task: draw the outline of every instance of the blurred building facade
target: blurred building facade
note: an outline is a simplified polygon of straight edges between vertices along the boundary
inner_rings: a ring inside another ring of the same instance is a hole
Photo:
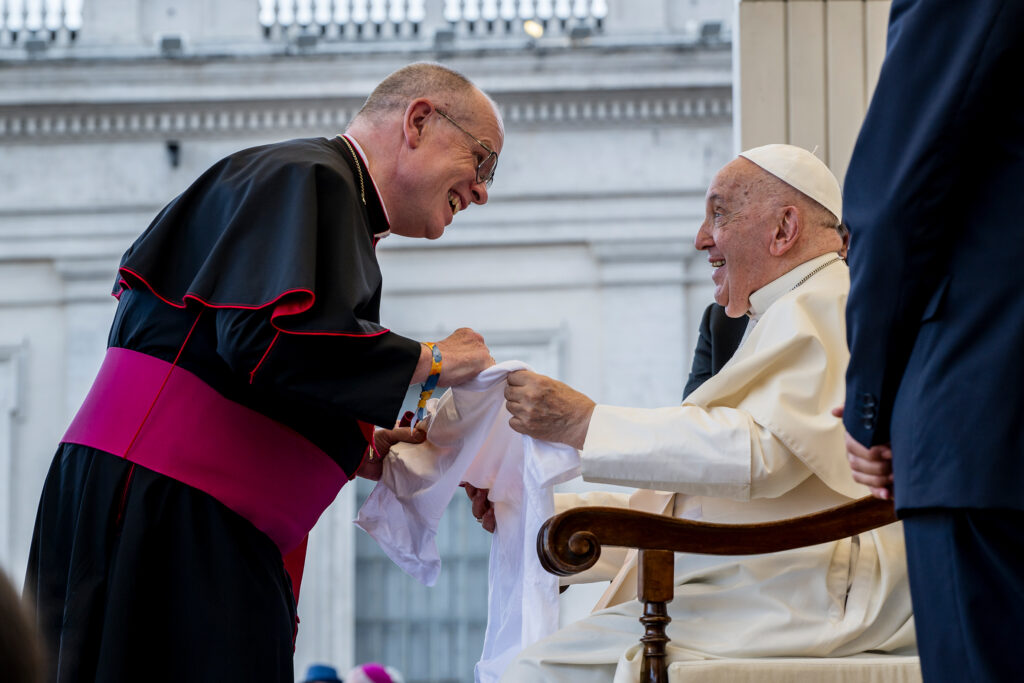
[[[691,243],[703,218],[703,195],[713,173],[733,156],[733,0],[443,0],[257,2],[253,0],[0,0],[0,564],[17,579],[23,574],[41,484],[58,440],[91,382],[101,359],[114,304],[109,294],[118,258],[160,208],[218,158],[243,147],[299,136],[339,133],[378,80],[408,62],[434,59],[462,71],[496,98],[508,133],[488,205],[462,213],[439,242],[388,238],[378,248],[386,283],[381,317],[395,332],[433,340],[462,325],[481,331],[499,360],[519,358],[604,402],[642,406],[666,405],[679,401],[700,314],[710,298],[710,268]],[[487,539],[464,510],[449,513],[440,539],[446,564],[439,587],[426,592],[388,564],[350,523],[365,488],[347,485],[312,535],[300,613],[297,666],[323,659],[344,668],[371,658],[395,665],[412,681],[469,680],[485,616]]]

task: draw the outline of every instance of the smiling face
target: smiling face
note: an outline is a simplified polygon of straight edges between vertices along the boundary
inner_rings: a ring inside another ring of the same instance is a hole
[[[404,132],[406,143],[402,150],[395,177],[397,201],[388,205],[392,233],[400,235],[433,239],[439,238],[458,212],[473,204],[485,204],[489,198],[486,183],[477,181],[477,166],[490,154],[480,143],[500,154],[505,132],[491,100],[478,91],[474,91],[462,106],[449,111],[442,108],[458,125],[438,113],[437,105],[425,98],[414,101],[406,111]]]
[[[715,287],[714,301],[724,306],[729,317],[739,317],[749,311],[749,295],[775,279],[771,251],[773,224],[776,218],[770,196],[766,194],[765,172],[747,159],[739,157],[722,168],[712,182],[706,196],[706,215],[695,240],[696,249],[707,251],[709,262],[714,269],[712,276]]]

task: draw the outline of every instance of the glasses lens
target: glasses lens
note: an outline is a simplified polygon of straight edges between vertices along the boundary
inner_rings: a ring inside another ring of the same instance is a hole
[[[496,171],[497,157],[495,153],[491,152],[478,167],[477,172],[477,178],[478,182],[482,182],[490,186],[493,181],[494,172]]]

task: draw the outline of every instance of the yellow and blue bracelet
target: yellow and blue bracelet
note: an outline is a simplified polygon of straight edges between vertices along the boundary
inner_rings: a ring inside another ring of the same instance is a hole
[[[413,426],[421,420],[425,415],[425,407],[428,400],[437,386],[442,367],[442,356],[438,346],[434,343],[427,342],[426,345],[430,350],[432,354],[432,361],[429,375],[426,380],[421,386],[421,391],[418,403],[415,417],[413,421]]]

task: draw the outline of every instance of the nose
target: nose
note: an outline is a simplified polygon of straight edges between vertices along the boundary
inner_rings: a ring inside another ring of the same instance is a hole
[[[486,182],[475,181],[470,185],[470,190],[472,198],[471,201],[476,204],[483,205],[488,201],[488,191]]]
[[[708,227],[708,222],[704,220],[695,238],[695,248],[698,250],[705,250],[711,248],[715,244]]]

